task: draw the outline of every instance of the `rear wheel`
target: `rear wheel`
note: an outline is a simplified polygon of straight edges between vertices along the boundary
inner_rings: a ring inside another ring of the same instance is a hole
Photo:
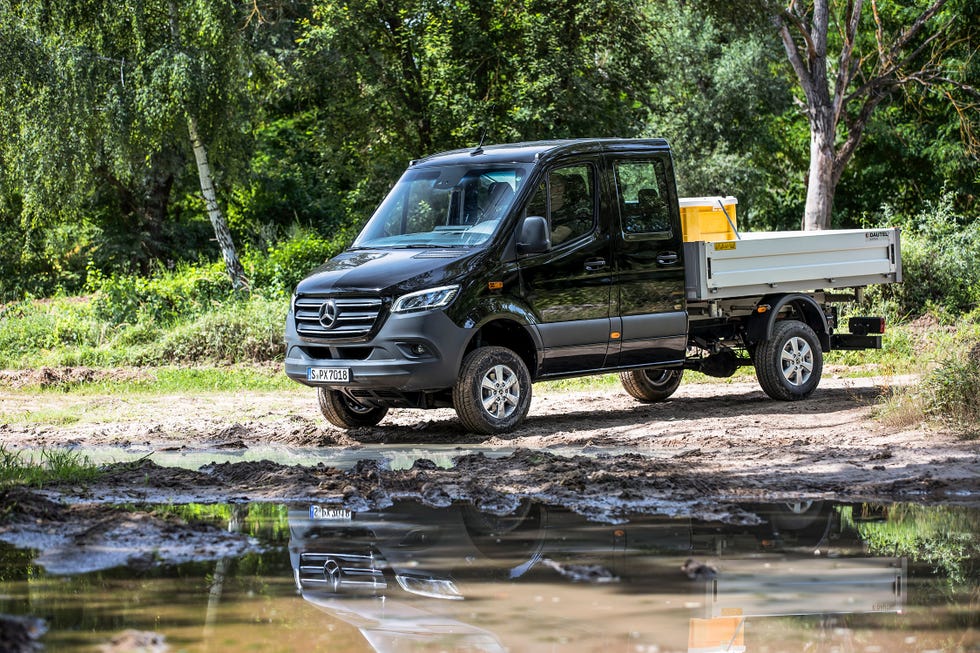
[[[620,373],[620,380],[625,390],[636,399],[645,402],[657,402],[665,400],[673,394],[680,385],[683,369],[677,368],[670,368],[666,369],[642,370],[632,370]]]
[[[783,320],[775,323],[771,338],[758,344],[753,357],[758,380],[764,391],[774,399],[789,401],[804,399],[814,391],[819,383],[822,372],[822,351],[816,334],[807,324],[796,320]]]
[[[366,406],[355,401],[342,392],[324,387],[317,387],[317,393],[319,406],[324,417],[333,425],[346,429],[375,426],[384,418],[389,409],[385,407]]]
[[[523,421],[529,409],[531,397],[531,380],[526,365],[516,353],[503,347],[490,346],[476,349],[465,357],[456,383],[453,389],[453,401],[458,417],[469,431],[482,434],[502,433],[513,429]]]

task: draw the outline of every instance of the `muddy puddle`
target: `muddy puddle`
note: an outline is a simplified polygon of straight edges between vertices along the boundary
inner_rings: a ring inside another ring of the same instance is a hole
[[[980,510],[967,507],[821,502],[719,505],[708,511],[719,519],[633,514],[619,523],[598,522],[563,508],[524,501],[510,514],[490,514],[461,501],[441,508],[402,501],[375,512],[352,512],[334,503],[97,506],[73,509],[76,523],[50,527],[57,505],[23,499],[18,526],[6,525],[0,536],[0,651],[461,651],[622,651],[626,652],[803,651],[890,653],[897,651],[980,652]]]

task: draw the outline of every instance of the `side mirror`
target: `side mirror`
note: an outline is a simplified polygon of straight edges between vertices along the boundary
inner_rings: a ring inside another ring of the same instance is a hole
[[[529,216],[524,219],[517,244],[517,248],[518,252],[523,254],[548,252],[551,248],[550,231],[546,219],[540,216]]]

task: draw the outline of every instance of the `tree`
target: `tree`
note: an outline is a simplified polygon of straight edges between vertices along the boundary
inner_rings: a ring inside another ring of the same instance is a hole
[[[255,3],[162,0],[109,2],[56,3],[28,0],[0,8],[5,50],[0,70],[5,118],[0,143],[0,154],[11,168],[6,181],[20,186],[25,216],[31,222],[79,220],[101,189],[113,189],[120,212],[136,216],[129,238],[147,231],[151,246],[165,221],[172,187],[193,152],[202,194],[233,285],[239,288],[245,277],[216,194],[209,154],[234,142],[245,120],[252,57],[245,23]]]
[[[785,137],[785,129],[776,121],[793,106],[789,80],[772,72],[783,58],[780,45],[767,20],[725,13],[731,7],[705,7],[682,0],[660,0],[657,4],[657,29],[648,35],[658,60],[669,63],[661,81],[652,88],[647,103],[650,115],[643,134],[669,139],[674,154],[679,194],[692,196],[718,194],[738,196],[740,220],[745,227],[750,215],[752,229],[786,227],[778,221],[786,211],[777,206],[796,161],[789,163],[775,153],[785,148],[778,139]]]
[[[975,109],[962,111],[964,135],[975,144],[971,125],[980,93],[963,78],[971,63],[951,55],[958,49],[975,47],[975,23],[964,22],[962,12],[955,9],[944,10],[949,0],[931,0],[902,7],[888,0],[870,0],[871,12],[865,11],[865,0],[791,0],[787,6],[771,5],[784,48],[803,93],[803,101],[810,129],[810,158],[803,228],[809,230],[830,228],[834,195],[842,173],[858,147],[872,113],[904,86],[915,84],[935,88],[956,105]]]
[[[296,72],[298,91],[318,110],[320,150],[329,153],[326,167],[339,194],[345,195],[350,222],[357,223],[378,201],[408,160],[443,149],[476,145],[485,130],[488,143],[526,139],[639,134],[646,113],[640,99],[657,80],[657,64],[642,37],[651,27],[639,0],[536,0],[525,3],[496,0],[405,1],[367,0],[355,3],[318,0],[302,34]]]

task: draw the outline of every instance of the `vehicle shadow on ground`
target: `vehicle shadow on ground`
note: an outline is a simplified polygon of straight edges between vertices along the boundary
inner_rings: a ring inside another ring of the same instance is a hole
[[[635,402],[628,408],[616,407],[602,398],[589,399],[582,409],[554,413],[548,404],[535,405],[522,425],[512,432],[493,436],[468,433],[456,417],[426,420],[412,426],[390,425],[361,430],[352,436],[362,442],[374,442],[390,444],[434,443],[481,444],[492,440],[499,443],[529,437],[541,437],[578,431],[617,430],[668,421],[674,425],[714,418],[732,418],[758,416],[768,418],[805,413],[824,414],[852,410],[857,405],[872,405],[883,392],[879,387],[818,389],[808,400],[796,402],[776,401],[765,395],[761,390],[707,397],[675,396],[666,401],[650,404]]]

